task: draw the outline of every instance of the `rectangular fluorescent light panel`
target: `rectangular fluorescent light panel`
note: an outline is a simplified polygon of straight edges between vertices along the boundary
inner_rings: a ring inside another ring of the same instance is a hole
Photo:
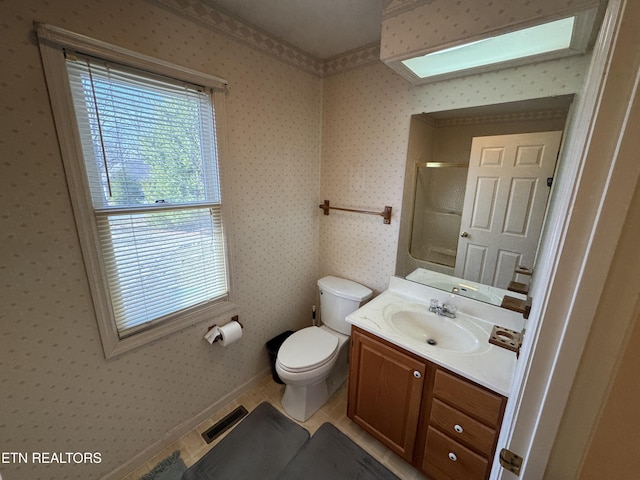
[[[402,61],[404,65],[420,78],[424,78],[518,59],[552,52],[569,48],[571,42],[575,17],[571,17],[544,24],[458,46],[425,55]]]

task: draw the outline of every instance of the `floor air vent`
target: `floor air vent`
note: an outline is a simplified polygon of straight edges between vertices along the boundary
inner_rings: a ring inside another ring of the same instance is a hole
[[[244,406],[240,406],[234,410],[206,431],[201,434],[207,444],[211,443],[216,438],[223,433],[249,413]]]

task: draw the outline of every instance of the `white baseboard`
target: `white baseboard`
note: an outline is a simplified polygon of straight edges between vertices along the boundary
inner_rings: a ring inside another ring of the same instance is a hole
[[[237,388],[230,392],[189,420],[185,421],[168,431],[162,438],[140,452],[128,461],[102,477],[100,480],[120,480],[130,473],[139,468],[151,458],[160,453],[219,410],[264,380],[271,373],[270,366]]]

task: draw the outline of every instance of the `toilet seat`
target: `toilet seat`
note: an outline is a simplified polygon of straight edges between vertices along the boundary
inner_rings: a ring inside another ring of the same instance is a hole
[[[313,326],[299,330],[286,339],[278,351],[277,360],[281,368],[287,371],[296,373],[308,371],[316,369],[332,361],[337,354],[339,342],[337,337],[317,327]]]

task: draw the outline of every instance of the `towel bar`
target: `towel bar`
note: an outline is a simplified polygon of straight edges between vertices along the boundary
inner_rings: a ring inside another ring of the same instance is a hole
[[[324,200],[324,203],[319,205],[319,208],[323,209],[325,215],[329,215],[329,209],[351,212],[371,215],[382,216],[383,218],[383,223],[389,225],[391,220],[392,206],[385,206],[384,211],[380,212],[369,211],[337,207],[330,206],[330,200]]]

